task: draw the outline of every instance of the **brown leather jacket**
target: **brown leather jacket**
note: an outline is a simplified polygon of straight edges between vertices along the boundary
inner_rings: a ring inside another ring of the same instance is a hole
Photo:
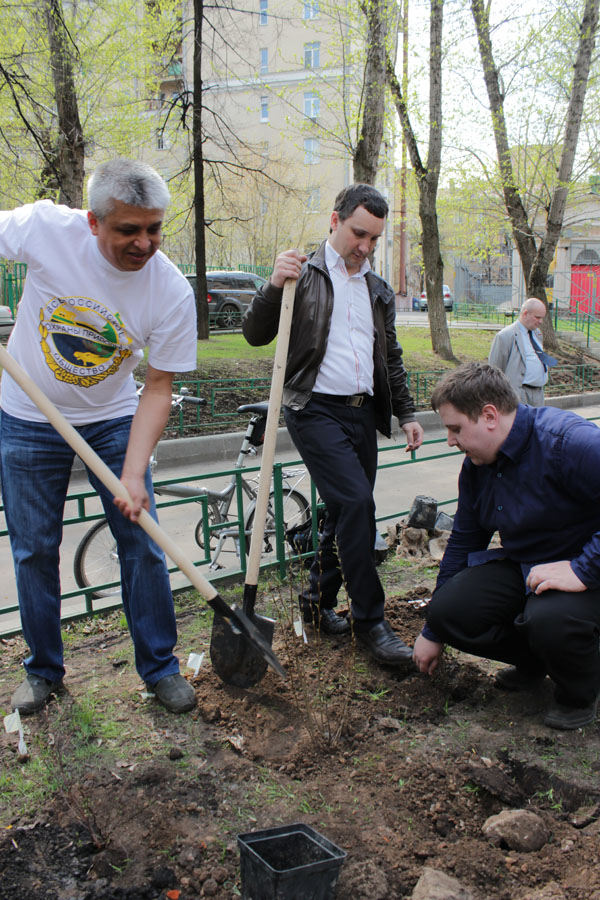
[[[319,368],[325,353],[333,306],[333,287],[325,261],[325,241],[303,266],[296,289],[283,396],[283,404],[295,410],[303,408],[310,398]],[[395,298],[392,288],[378,276],[369,271],[366,280],[372,304],[375,329],[374,352],[374,398],[376,406],[376,421],[378,430],[389,437],[391,433],[391,415],[396,415],[401,425],[415,420],[415,406],[407,387],[407,374],[402,361],[402,350],[397,340],[395,328]],[[282,292],[269,282],[257,292],[242,321],[242,329],[247,342],[256,346],[270,343],[277,335]]]

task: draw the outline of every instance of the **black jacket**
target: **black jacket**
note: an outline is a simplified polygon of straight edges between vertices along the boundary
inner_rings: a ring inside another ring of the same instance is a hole
[[[303,266],[297,283],[283,395],[283,404],[295,410],[303,408],[310,398],[317,374],[325,353],[333,306],[333,287],[325,261],[325,241]],[[396,415],[401,425],[415,419],[415,406],[407,387],[407,374],[402,361],[402,350],[397,340],[395,328],[395,296],[390,286],[373,272],[367,272],[366,281],[372,304],[375,329],[374,352],[374,398],[376,406],[376,421],[378,430],[389,437],[391,433],[391,414]],[[269,282],[260,288],[243,318],[242,325],[244,336],[251,345],[265,345],[277,336],[282,293]]]

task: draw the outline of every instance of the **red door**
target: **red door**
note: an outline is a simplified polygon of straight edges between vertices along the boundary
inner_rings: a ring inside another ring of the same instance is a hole
[[[600,316],[600,265],[571,265],[571,287],[570,306],[571,312],[591,313]]]

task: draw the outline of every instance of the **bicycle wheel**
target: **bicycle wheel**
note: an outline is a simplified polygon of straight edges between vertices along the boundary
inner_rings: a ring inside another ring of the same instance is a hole
[[[306,497],[300,492],[293,489],[283,493],[283,503],[284,535],[290,529],[306,524],[310,518],[310,504]],[[274,491],[270,492],[267,513],[264,540],[264,552],[273,552],[275,536],[274,505]],[[248,518],[247,525],[248,536],[246,543],[246,551],[249,552],[251,536],[255,513],[253,509]]]
[[[204,516],[201,516],[196,525],[194,533],[195,541],[200,548],[205,549],[204,522]],[[219,511],[217,506],[213,504],[208,504],[208,525],[211,526],[221,521]],[[215,530],[210,533],[210,541],[209,546],[211,551],[216,548],[219,535]]]
[[[102,519],[95,523],[84,536],[76,550],[73,567],[75,579],[79,587],[83,588],[99,584],[120,580],[120,568],[116,542],[106,520]],[[120,592],[120,586],[92,592],[92,597],[96,599],[113,595]]]

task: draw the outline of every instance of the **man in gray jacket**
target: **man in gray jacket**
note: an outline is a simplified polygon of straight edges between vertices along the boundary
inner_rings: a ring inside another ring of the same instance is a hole
[[[306,591],[299,597],[304,619],[329,634],[342,634],[350,629],[349,623],[334,612],[338,592],[343,582],[351,599],[351,610],[356,638],[378,661],[390,664],[411,663],[411,651],[395,634],[384,617],[384,593],[375,565],[375,509],[373,493],[377,464],[377,430],[390,437],[392,413],[397,416],[407,438],[407,451],[420,447],[424,432],[415,418],[414,404],[407,387],[407,377],[395,331],[395,296],[391,287],[371,271],[368,259],[384,229],[388,208],[385,199],[370,185],[355,184],[344,189],[337,197],[331,217],[329,237],[310,258],[293,249],[278,255],[270,281],[258,291],[242,322],[245,337],[253,346],[269,343],[277,334],[283,286],[287,279],[298,279],[286,370],[283,400],[286,424],[326,506],[327,515]]]
[[[495,337],[489,353],[489,363],[503,371],[523,403],[537,407],[544,406],[544,386],[548,379],[548,368],[556,365],[556,360],[544,353],[540,328],[546,314],[546,308],[543,302],[535,298],[529,298],[524,303],[517,321],[501,330]]]

